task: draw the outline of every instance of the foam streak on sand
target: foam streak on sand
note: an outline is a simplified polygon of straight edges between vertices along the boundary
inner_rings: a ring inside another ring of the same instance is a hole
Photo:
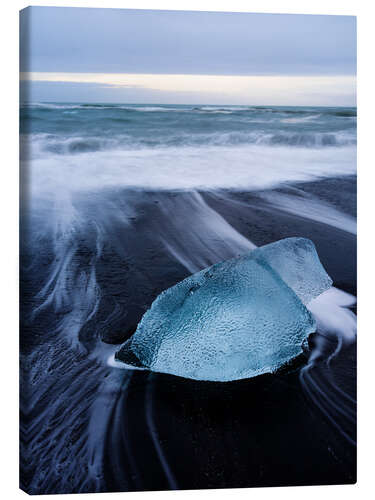
[[[349,309],[357,304],[355,297],[336,288],[332,287],[310,303],[308,307],[317,321],[317,327],[318,335],[315,339],[308,363],[300,372],[300,380],[303,388],[306,393],[322,412],[329,421],[353,446],[357,443],[353,431],[356,420],[356,400],[339,386],[335,379],[335,372],[332,366],[345,349],[355,343],[357,331],[356,315]]]

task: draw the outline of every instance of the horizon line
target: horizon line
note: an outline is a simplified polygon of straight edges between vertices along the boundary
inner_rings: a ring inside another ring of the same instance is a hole
[[[244,106],[257,108],[268,107],[278,107],[282,108],[295,107],[331,108],[357,108],[357,105],[313,105],[309,104],[301,105],[302,104],[294,105],[293,104],[287,105],[282,105],[269,103],[257,104],[236,104],[230,103],[216,104],[207,102],[203,103],[164,103],[160,102],[156,103],[152,102],[138,102],[116,101],[104,101],[92,100],[94,101],[87,100],[83,101],[61,100],[44,100],[30,101],[24,100],[26,101],[19,101],[19,105],[28,104],[28,105],[47,104],[98,104],[127,105],[134,106],[141,105],[164,106],[187,106],[192,107],[197,106],[201,106],[226,107],[224,106],[239,107]]]

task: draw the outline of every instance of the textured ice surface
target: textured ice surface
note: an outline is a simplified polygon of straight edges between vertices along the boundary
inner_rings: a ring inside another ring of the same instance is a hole
[[[256,259],[260,262],[264,261],[270,265],[279,275],[289,287],[291,287],[303,303],[307,304],[326,290],[332,285],[332,281],[321,264],[314,245],[311,240],[304,238],[287,238],[259,248],[255,250],[251,253],[251,257]]]
[[[276,370],[284,364],[301,353],[303,340],[315,330],[315,322],[304,304],[327,289],[332,283],[322,266],[312,242],[303,238],[288,238],[254,250],[243,256],[216,264],[187,278],[159,295],[142,319],[133,335],[116,354],[116,359],[126,364],[199,380],[226,381],[247,378]]]

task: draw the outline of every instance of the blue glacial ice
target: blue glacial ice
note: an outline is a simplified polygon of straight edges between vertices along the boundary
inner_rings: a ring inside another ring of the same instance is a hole
[[[332,282],[322,266],[313,243],[306,238],[288,238],[256,249],[240,257],[219,263],[192,275],[160,294],[143,317],[132,337],[125,342],[115,356],[116,361],[124,363],[124,367],[134,367],[198,380],[217,381],[229,381],[253,377],[265,373],[272,373],[302,352],[302,343],[316,328],[315,321],[305,305],[330,287]]]

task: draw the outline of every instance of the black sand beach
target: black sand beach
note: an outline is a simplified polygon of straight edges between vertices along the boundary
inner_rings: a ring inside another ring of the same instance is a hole
[[[356,481],[355,414],[356,380],[356,343],[343,344],[328,367],[327,360],[338,343],[317,333],[310,337],[310,350],[278,373],[230,383],[199,382],[156,373],[119,370],[108,366],[106,361],[115,348],[130,336],[144,313],[159,293],[199,269],[245,252],[248,240],[258,246],[289,236],[304,236],[313,241],[324,266],[338,288],[352,294],[356,293],[355,177],[345,177],[283,186],[278,189],[252,192],[236,191],[142,191],[117,189],[72,200],[87,222],[74,233],[75,248],[68,242],[61,258],[69,259],[70,278],[66,282],[74,291],[81,282],[76,270],[94,271],[100,297],[90,317],[83,323],[71,315],[72,304],[57,315],[51,304],[45,305],[37,316],[31,314],[45,299],[35,293],[46,280],[53,264],[53,242],[47,236],[34,240],[27,231],[29,221],[23,220],[21,287],[22,313],[22,380],[28,395],[20,403],[24,417],[21,438],[22,455],[24,459],[21,486],[30,493],[102,491],[119,491],[330,484],[352,483]],[[71,345],[56,332],[66,320],[76,326],[77,338]],[[310,384],[301,385],[301,367],[306,366],[315,347],[320,353],[311,370]],[[38,245],[37,273],[32,273],[27,265],[31,252],[34,256]],[[99,252],[98,233],[101,239]]]

